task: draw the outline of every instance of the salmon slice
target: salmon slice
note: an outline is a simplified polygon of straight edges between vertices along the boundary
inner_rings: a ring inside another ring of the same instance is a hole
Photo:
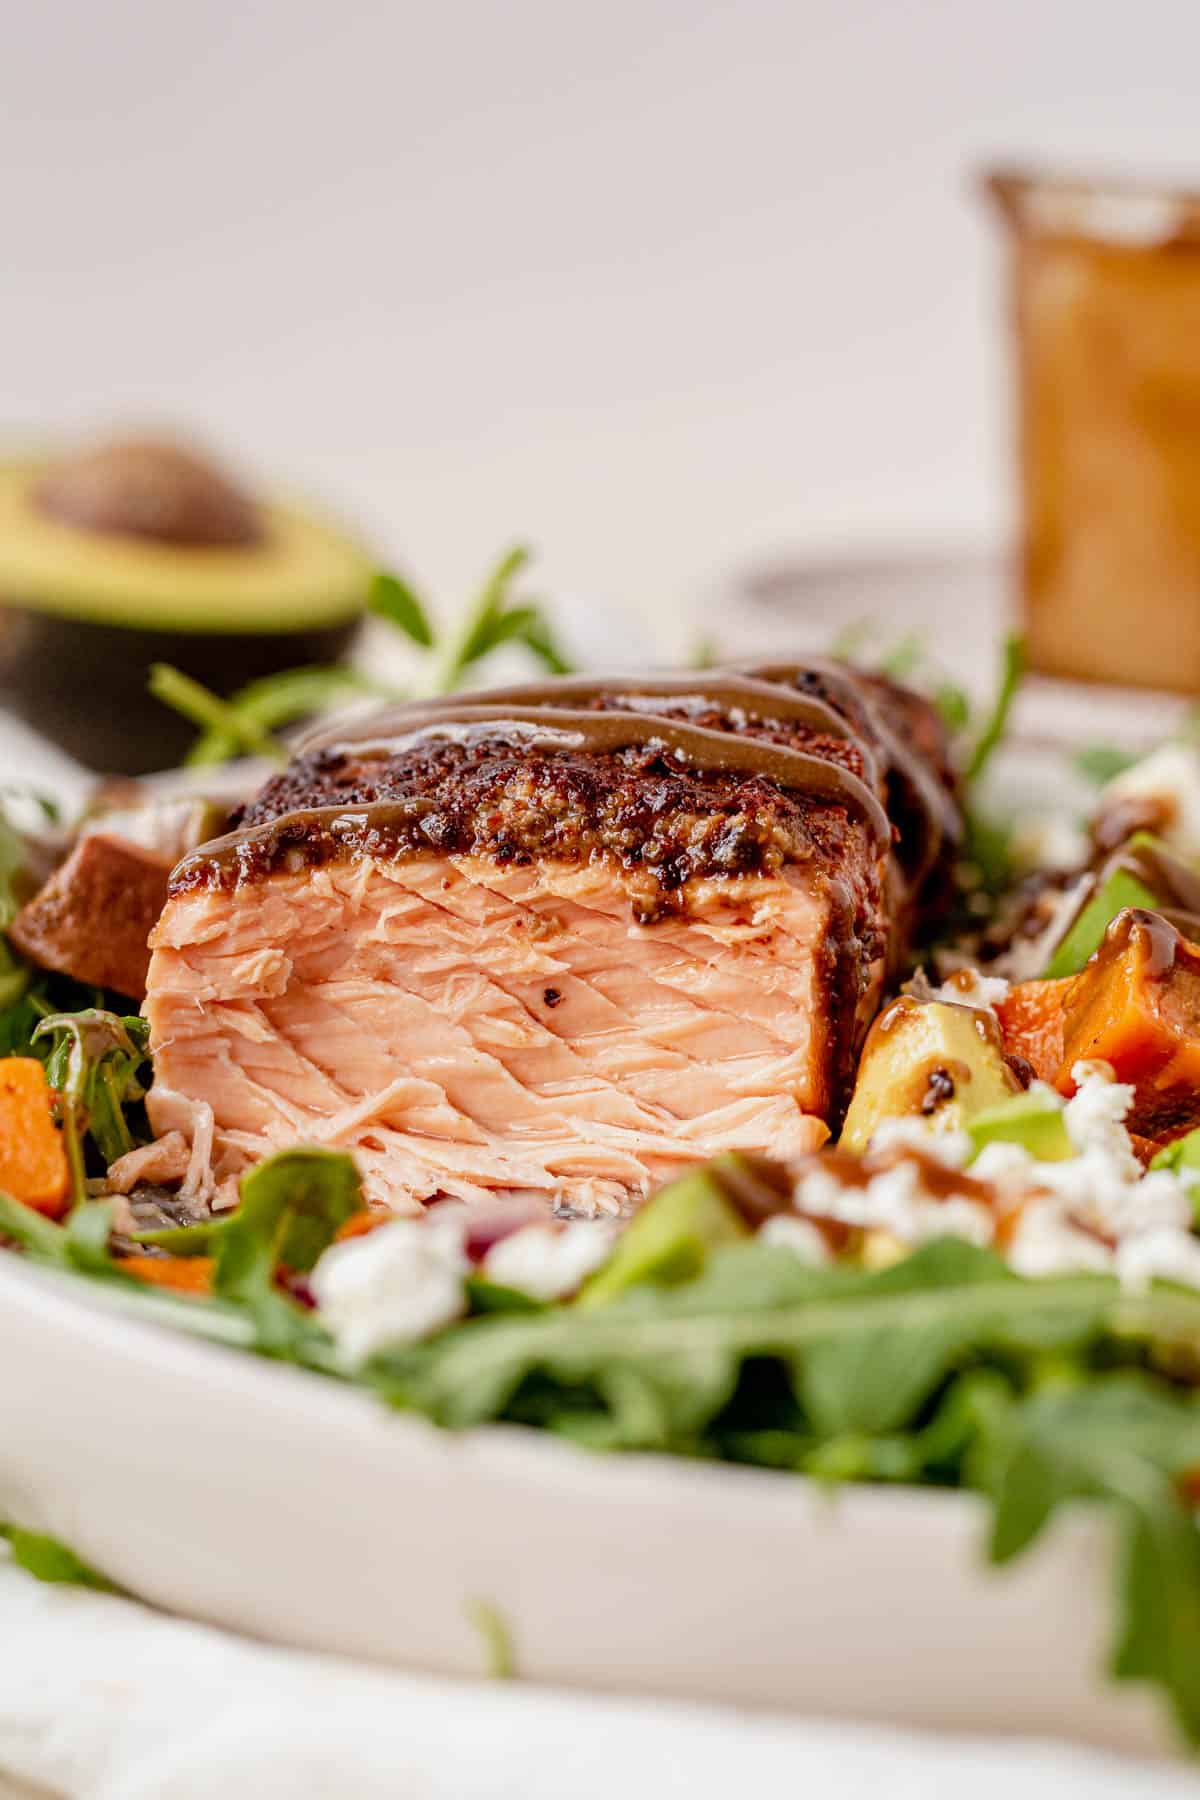
[[[235,1175],[272,1149],[303,1140],[352,1150],[371,1202],[404,1212],[444,1198],[475,1205],[504,1199],[578,1215],[626,1212],[662,1181],[719,1152],[744,1149],[791,1161],[820,1147],[845,1106],[856,1053],[924,890],[942,877],[955,808],[942,762],[905,751],[883,715],[884,690],[828,669],[652,679],[608,687],[577,680],[469,697],[365,720],[350,739],[318,740],[264,790],[233,833],[180,864],[153,938],[146,1007],[156,1079],[147,1105],[157,1132],[181,1132],[189,1145],[188,1184],[229,1193]]]
[[[617,874],[599,865],[507,870],[482,857],[454,857],[435,863],[382,861],[271,875],[251,893],[196,890],[171,900],[154,934],[148,1010],[157,1076],[150,1103],[156,1131],[191,1130],[196,1106],[209,1106],[216,1122],[213,1177],[217,1182],[297,1137],[354,1151],[370,1197],[397,1210],[413,1210],[437,1194],[477,1202],[496,1190],[529,1192],[568,1212],[620,1211],[669,1176],[724,1149],[747,1149],[793,1158],[819,1147],[826,1137],[825,1030],[815,947],[829,928],[828,907],[793,874],[709,881],[669,943],[633,920]]]

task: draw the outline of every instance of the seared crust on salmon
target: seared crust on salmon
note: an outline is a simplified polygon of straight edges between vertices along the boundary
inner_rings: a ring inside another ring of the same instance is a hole
[[[155,935],[147,1004],[157,1076],[149,1104],[156,1129],[211,1134],[215,1182],[284,1142],[315,1141],[352,1148],[374,1201],[407,1211],[439,1197],[475,1202],[499,1196],[570,1212],[624,1211],[670,1173],[727,1148],[795,1157],[818,1146],[842,1111],[858,1048],[922,893],[938,882],[958,826],[939,725],[923,703],[832,667],[545,684],[390,711],[313,742],[249,807],[235,832],[184,860]],[[911,750],[918,723],[934,753]]]

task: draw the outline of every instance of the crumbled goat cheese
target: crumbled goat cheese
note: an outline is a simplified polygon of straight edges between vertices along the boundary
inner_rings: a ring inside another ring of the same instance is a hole
[[[1007,1252],[1007,1261],[1016,1273],[1030,1278],[1082,1272],[1111,1272],[1113,1258],[1110,1249],[1100,1240],[1079,1229],[1053,1205],[1034,1203],[1023,1209],[1015,1234]]]
[[[1079,1061],[1072,1066],[1071,1075],[1077,1090],[1064,1109],[1064,1121],[1070,1141],[1080,1153],[1098,1149],[1129,1170],[1140,1168],[1123,1124],[1135,1098],[1132,1086],[1116,1082],[1110,1064]]]
[[[1009,843],[1009,852],[1014,862],[1023,870],[1066,870],[1078,867],[1086,861],[1089,849],[1087,834],[1072,818],[1060,811],[1026,819],[1016,826]]]
[[[955,971],[943,984],[932,991],[931,998],[938,1002],[962,1005],[994,1014],[994,1007],[1005,998],[1011,984],[1003,978],[985,975],[973,967],[964,967]]]
[[[1123,1284],[1134,1291],[1142,1290],[1152,1279],[1159,1278],[1200,1288],[1200,1239],[1177,1227],[1162,1226],[1129,1238],[1118,1246],[1115,1258],[1117,1272]]]
[[[819,1228],[809,1220],[788,1214],[777,1214],[768,1219],[762,1226],[758,1235],[763,1242],[788,1249],[800,1257],[805,1263],[816,1266],[827,1264],[832,1260],[831,1250]]]
[[[965,1132],[948,1132],[936,1130],[927,1120],[914,1116],[883,1120],[872,1134],[870,1144],[872,1152],[899,1150],[916,1150],[951,1168],[958,1169],[965,1167],[970,1157],[972,1146],[971,1140]]]
[[[800,1213],[830,1218],[851,1226],[887,1232],[904,1243],[919,1243],[935,1237],[958,1236],[978,1244],[991,1243],[995,1223],[987,1207],[963,1194],[936,1198],[926,1193],[921,1166],[914,1161],[899,1161],[890,1168],[872,1174],[863,1186],[847,1185],[818,1165],[805,1172],[799,1184],[795,1202]]]
[[[400,1219],[326,1250],[311,1274],[311,1285],[323,1324],[329,1329],[348,1365],[357,1366],[379,1351],[418,1340],[460,1316],[466,1309],[464,1278],[469,1268],[461,1219],[435,1217]]]
[[[1161,809],[1158,831],[1170,848],[1188,859],[1200,858],[1200,750],[1185,744],[1166,743],[1107,783],[1100,796],[1100,813],[1130,801],[1147,800],[1158,803]]]
[[[620,1232],[614,1224],[598,1220],[579,1220],[558,1228],[550,1224],[531,1224],[499,1240],[489,1251],[482,1265],[486,1279],[546,1302],[561,1299],[578,1291],[585,1279],[607,1259]]]
[[[970,1175],[996,1189],[998,1204],[994,1211],[967,1196],[931,1197],[924,1192],[919,1162],[900,1162],[858,1187],[847,1186],[818,1164],[801,1178],[797,1198],[799,1212],[832,1217],[850,1225],[884,1230],[908,1245],[942,1233],[963,1236],[981,1245],[995,1242],[997,1223],[1012,1206],[1019,1209],[1006,1257],[1016,1272],[1030,1277],[1091,1270],[1112,1273],[1135,1289],[1157,1276],[1200,1287],[1200,1240],[1189,1231],[1194,1215],[1188,1180],[1169,1170],[1143,1171],[1124,1122],[1133,1103],[1134,1089],[1116,1081],[1109,1064],[1080,1062],[1071,1069],[1077,1092],[1066,1104],[1051,1088],[1037,1083],[1029,1090],[1061,1109],[1075,1156],[1060,1162],[1039,1162],[1018,1143],[992,1142],[970,1164]],[[966,1133],[937,1134],[926,1121],[910,1118],[886,1122],[872,1137],[873,1152],[917,1150],[954,1170],[965,1168],[972,1149]]]

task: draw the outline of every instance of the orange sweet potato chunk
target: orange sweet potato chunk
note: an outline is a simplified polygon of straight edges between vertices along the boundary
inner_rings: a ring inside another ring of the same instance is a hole
[[[63,1140],[53,1118],[53,1098],[42,1063],[34,1058],[0,1058],[0,1191],[38,1211],[57,1217],[66,1209],[70,1184],[69,1170]]]
[[[122,1259],[119,1266],[122,1272],[147,1283],[177,1292],[206,1297],[212,1293],[214,1263],[212,1257],[202,1256],[195,1257],[132,1255]]]
[[[1006,1054],[1025,1059],[1039,1079],[1054,1084],[1062,1065],[1064,1052],[1064,1016],[1074,977],[1052,980],[1031,980],[1013,985],[995,1008],[1000,1024]]]
[[[1200,948],[1191,944],[1166,920],[1144,911],[1125,911],[1113,922],[1100,949],[1073,982],[1064,1019],[1063,1058],[1055,1083],[1064,1094],[1074,1091],[1071,1070],[1076,1061],[1098,1059],[1111,1063],[1118,1079],[1135,1087],[1135,1105],[1128,1121],[1131,1130],[1149,1139],[1170,1136],[1200,1120]]]

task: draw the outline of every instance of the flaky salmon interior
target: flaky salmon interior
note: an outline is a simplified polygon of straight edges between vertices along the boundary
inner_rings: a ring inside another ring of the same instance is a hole
[[[154,934],[147,1007],[157,1074],[150,1102],[153,1126],[211,1143],[212,1180],[218,1185],[273,1148],[304,1140],[353,1150],[372,1201],[405,1212],[439,1196],[478,1204],[501,1194],[584,1215],[625,1212],[662,1180],[711,1155],[736,1148],[791,1158],[818,1148],[828,1135],[831,1009],[826,947],[832,939],[830,890],[793,865],[776,874],[692,879],[675,916],[638,925],[623,870],[605,861],[511,865],[480,855],[392,858],[358,855],[228,888],[201,887],[173,895]]]

